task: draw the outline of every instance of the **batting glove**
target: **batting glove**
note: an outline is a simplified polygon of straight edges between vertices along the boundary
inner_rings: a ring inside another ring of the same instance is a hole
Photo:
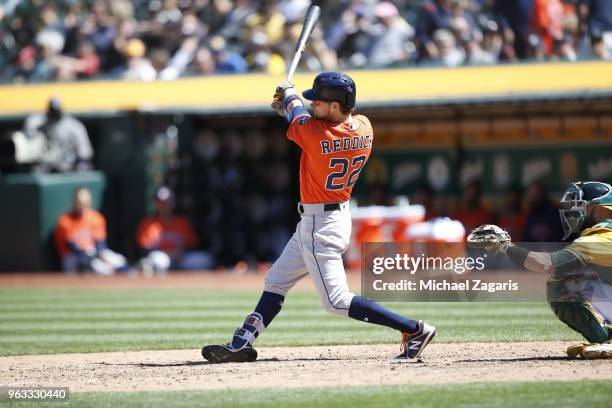
[[[276,87],[271,106],[279,115],[284,116],[284,100],[287,89],[293,89],[295,86],[288,81],[282,81]]]

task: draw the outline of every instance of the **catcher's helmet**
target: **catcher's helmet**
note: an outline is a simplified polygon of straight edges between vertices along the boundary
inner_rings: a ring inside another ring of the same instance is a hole
[[[571,184],[565,192],[560,201],[560,216],[563,226],[565,234],[563,239],[567,239],[572,233],[580,231],[584,225],[586,214],[587,204],[601,205],[612,210],[612,186],[606,183],[593,181],[577,182]]]
[[[313,84],[312,89],[304,90],[303,97],[309,100],[334,101],[342,103],[347,110],[354,109],[356,100],[356,87],[354,81],[346,74],[339,72],[323,72],[316,77]]]

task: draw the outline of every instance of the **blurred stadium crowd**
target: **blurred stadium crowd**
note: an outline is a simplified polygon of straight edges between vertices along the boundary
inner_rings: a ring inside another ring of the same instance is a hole
[[[7,0],[0,7],[0,81],[46,81],[101,77],[118,77],[134,80],[172,79],[188,75],[255,72],[282,73],[295,45],[310,0]],[[491,64],[524,60],[572,60],[594,58],[610,58],[612,45],[612,2],[608,0],[411,0],[376,1],[372,0],[341,0],[324,2],[322,18],[314,33],[302,64],[312,70],[399,66],[413,64],[456,66],[468,64]]]

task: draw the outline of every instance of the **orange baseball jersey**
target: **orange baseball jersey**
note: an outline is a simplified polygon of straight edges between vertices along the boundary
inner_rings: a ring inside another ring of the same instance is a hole
[[[172,253],[196,246],[198,242],[196,235],[187,219],[177,216],[164,220],[157,217],[148,217],[142,220],[138,228],[137,237],[138,244],[141,248],[150,249],[158,249],[168,253]]]
[[[94,250],[96,241],[101,241],[106,240],[106,223],[104,217],[98,212],[92,209],[88,209],[80,216],[76,216],[72,213],[67,213],[60,216],[58,220],[55,235],[55,242],[61,256],[67,255],[70,251],[68,246],[68,242],[74,243],[77,248],[84,251]]]
[[[294,141],[302,150],[300,162],[300,188],[301,202],[309,204],[345,202],[349,200],[354,186],[360,174],[370,155],[373,142],[373,130],[368,118],[362,115],[352,116],[352,125],[349,120],[338,124],[316,119],[303,115],[295,118],[290,125],[287,135],[288,139]]]

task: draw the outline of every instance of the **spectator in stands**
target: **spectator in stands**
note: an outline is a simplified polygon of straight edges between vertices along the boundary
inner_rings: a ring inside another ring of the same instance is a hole
[[[410,57],[410,51],[409,43],[415,49],[409,39],[414,35],[414,30],[402,16],[400,16],[397,7],[392,3],[388,1],[383,1],[376,5],[374,9],[374,14],[381,24],[374,26],[370,33],[371,35],[368,57],[369,63],[372,67],[385,67],[408,61]]]
[[[217,70],[215,60],[213,54],[209,48],[205,46],[201,46],[195,51],[193,59],[186,69],[185,73],[192,75],[199,75],[214,74]]]
[[[466,31],[476,28],[475,20],[467,9],[467,2],[464,0],[437,0],[426,2],[422,8],[417,19],[416,36],[419,46],[419,59],[429,59],[440,60],[440,44],[435,40],[434,36],[436,32],[441,33],[437,30],[444,30],[445,35],[444,37],[445,45],[450,45],[451,41],[448,34],[452,37],[452,43],[456,43]],[[459,37],[454,37],[454,33]]]
[[[496,62],[510,60],[515,55],[511,44],[505,43],[498,23],[492,19],[486,18],[487,17],[481,19],[482,39],[482,44],[479,44],[485,52],[493,56]]]
[[[87,188],[81,187],[75,191],[71,211],[60,216],[58,220],[55,232],[55,241],[57,249],[60,255],[64,272],[71,273],[92,271],[102,275],[110,275],[117,271],[123,271],[127,269],[127,262],[123,256],[108,249],[106,242],[106,222],[103,216],[91,207],[91,193]]]
[[[45,81],[125,74],[126,78],[134,80],[173,79],[182,75],[217,73],[244,73],[247,59],[249,70],[276,73],[283,71],[295,37],[309,4],[307,0],[246,0],[184,1],[74,0],[55,2],[20,2],[11,5],[0,23],[0,79],[11,81]],[[608,59],[612,45],[612,7],[609,0],[424,0],[420,2],[345,0],[341,2],[322,2],[323,16],[314,33],[302,64],[310,69],[332,70],[349,67],[382,67],[407,63],[482,64],[520,59],[574,59],[591,54],[579,53],[577,3],[582,26],[588,26],[594,56]],[[203,62],[206,52],[204,46],[214,53],[214,72]],[[416,28],[413,34],[409,22]]]
[[[169,80],[175,79],[186,72],[191,61],[194,60],[198,52],[198,38],[194,36],[185,39],[182,43],[180,47],[171,59],[165,68],[160,72],[160,76],[162,79]],[[203,48],[208,54],[204,56],[200,55],[199,57],[203,64],[201,73],[214,73],[215,69],[215,65],[213,60],[212,55],[208,49]]]
[[[236,0],[234,6],[228,13],[226,16],[224,24],[221,28],[218,33],[220,37],[225,39],[228,43],[233,44],[239,43],[241,40],[241,36],[243,28],[246,24],[247,18],[255,12],[253,1],[247,0]]]
[[[340,66],[345,67],[349,66],[362,67],[368,64],[366,53],[370,43],[372,24],[365,6],[353,1],[350,6],[343,12],[339,21],[331,27],[327,34],[326,40],[330,48],[336,50]]]
[[[526,199],[528,211],[523,240],[525,242],[561,242],[563,235],[563,229],[559,217],[558,209],[549,197],[544,185],[539,181],[535,181],[528,186],[526,194]]]
[[[451,16],[450,9],[450,4],[448,0],[437,0],[433,1],[427,1],[423,6],[418,15],[416,29],[416,38],[418,42],[419,50],[419,60],[435,58],[439,56],[438,49],[434,42],[433,37],[435,31],[441,29],[447,28]]]
[[[420,205],[424,206],[425,210],[425,216],[424,221],[428,221],[442,216],[435,208],[435,199],[433,190],[429,184],[423,184],[418,186],[414,193],[411,203]]]
[[[100,65],[100,60],[92,43],[88,41],[83,41],[78,47],[76,57],[64,56],[59,56],[52,61],[52,65],[56,70],[58,79],[63,80],[73,80],[79,78],[90,78],[95,76],[98,74]]]
[[[263,27],[258,26],[251,30],[250,42],[249,46],[251,51],[246,58],[250,71],[281,75],[285,70],[285,62],[282,56],[277,53],[273,50],[273,43],[268,37]]]
[[[265,35],[266,41],[272,47],[277,45],[282,40],[284,33],[284,29],[286,20],[284,16],[280,11],[278,2],[274,0],[263,0],[260,3],[257,13],[250,15],[245,22],[252,32],[255,28],[261,28],[261,32]],[[259,31],[258,29],[254,31]]]
[[[46,113],[32,115],[27,118],[24,125],[24,131],[27,137],[31,140],[44,138],[43,148],[40,154],[39,164],[34,168],[38,172],[64,172],[86,170],[92,169],[91,162],[93,155],[93,150],[85,127],[79,120],[64,112],[60,99],[54,97],[49,100]]]
[[[495,0],[495,10],[503,33],[504,41],[513,44],[514,53],[518,59],[527,59],[529,51],[529,36],[532,30],[533,0]]]
[[[86,35],[96,48],[97,52],[101,55],[106,56],[113,42],[114,38],[117,34],[119,16],[117,16],[111,6],[111,2],[101,1],[94,1],[91,6],[91,14],[86,17],[86,23],[81,26],[81,32]]]
[[[112,46],[108,48],[108,53],[101,61],[103,71],[116,75],[121,73],[127,69],[129,55],[127,51],[127,46],[129,41],[135,38],[137,27],[137,22],[132,19],[126,19],[119,23],[117,35],[113,40]]]
[[[124,79],[128,80],[151,81],[156,79],[157,73],[151,62],[151,60],[145,56],[146,50],[145,44],[139,39],[135,38],[128,41],[123,51],[127,61],[127,70],[122,75]]]
[[[334,50],[329,47],[324,39],[322,30],[318,27],[315,27],[312,33],[306,48],[300,60],[298,67],[307,70],[315,71],[334,70],[338,65],[337,55]],[[285,61],[290,61],[295,50],[295,44],[297,43],[302,30],[302,24],[294,23],[286,31],[286,35],[276,48],[283,57]]]
[[[535,33],[542,39],[545,50],[547,56],[552,56],[559,47],[564,38],[563,27],[564,9],[561,0],[534,0],[533,27]]]
[[[612,2],[608,0],[580,0],[580,15],[584,25],[586,23],[590,37],[593,52],[596,57],[609,60],[612,56]]]
[[[23,82],[28,80],[34,76],[36,64],[37,52],[35,46],[27,46],[20,51],[16,59],[16,66],[9,68],[7,65],[7,70],[13,78],[16,83]]]
[[[216,36],[210,39],[210,48],[213,53],[215,64],[215,73],[237,74],[246,73],[248,70],[248,64],[240,53],[228,49],[225,39],[219,36]]]
[[[487,20],[485,23],[486,35],[478,29],[471,30],[465,33],[464,38],[464,45],[466,56],[466,60],[467,64],[482,65],[494,64],[498,62],[502,49],[502,44],[503,42],[500,35],[494,30],[498,26],[494,23],[489,25]]]
[[[213,259],[208,253],[196,249],[198,245],[198,239],[189,221],[185,217],[174,214],[175,198],[173,191],[169,187],[162,186],[157,191],[155,197],[155,214],[142,220],[139,226],[137,234],[137,243],[144,256],[138,263],[138,267],[143,273],[148,274],[154,272],[164,272],[170,269],[189,270],[207,270],[213,266]]]
[[[54,30],[43,30],[37,34],[35,44],[40,51],[34,69],[29,78],[30,80],[39,81],[46,81],[56,79],[56,70],[54,62],[60,54],[65,44],[63,35]]]
[[[439,63],[444,66],[451,67],[462,65],[466,59],[465,51],[456,45],[456,40],[451,31],[444,29],[439,29],[434,32],[433,39],[437,52],[437,57],[432,57],[431,60]]]
[[[586,44],[588,41],[581,31],[580,21],[577,12],[577,8],[575,5],[564,3],[563,30],[563,37],[561,41],[556,44],[555,53],[560,59],[570,61],[575,61],[579,59],[584,59],[591,58],[592,55]]]
[[[165,69],[170,61],[170,54],[166,48],[159,47],[152,50],[150,54],[151,65],[155,71],[155,79],[167,80],[170,79],[174,79],[179,75],[174,71],[169,69]]]
[[[485,209],[482,203],[482,188],[479,181],[472,181],[465,187],[462,199],[462,204],[458,210],[454,214],[452,218],[461,222],[464,226],[468,234],[475,228],[483,224],[490,224],[492,220],[491,214]]]
[[[527,215],[523,208],[523,203],[521,191],[518,187],[512,187],[505,191],[502,197],[502,201],[500,207],[500,213],[496,215],[498,218],[496,224],[508,232],[515,241],[521,240],[524,235],[524,231],[527,218]]]
[[[463,46],[469,39],[470,33],[478,29],[475,17],[473,16],[469,7],[469,0],[450,0],[450,4],[451,16],[447,27],[452,31],[458,43]]]
[[[231,14],[233,7],[232,1],[226,0],[215,0],[213,1],[196,1],[191,4],[191,10],[196,9],[196,14],[200,20],[204,22],[209,27],[211,32],[216,32],[222,29],[227,22]]]

